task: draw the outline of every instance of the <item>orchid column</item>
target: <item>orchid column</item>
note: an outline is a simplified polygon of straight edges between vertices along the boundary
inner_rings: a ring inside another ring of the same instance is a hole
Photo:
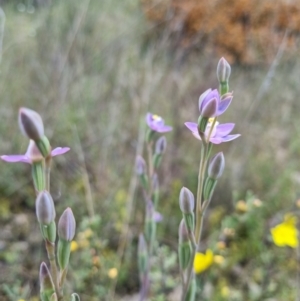
[[[149,290],[150,282],[149,276],[150,270],[150,262],[153,251],[156,235],[156,223],[163,219],[157,211],[159,196],[159,182],[157,174],[162,158],[167,146],[166,138],[162,136],[156,139],[157,134],[165,133],[171,131],[172,127],[165,125],[164,121],[160,116],[149,113],[146,116],[146,120],[148,127],[146,138],[148,161],[148,167],[145,160],[140,156],[137,157],[136,162],[136,172],[139,177],[141,185],[143,189],[143,193],[145,204],[145,212],[144,233],[139,235],[138,256],[138,262],[140,278],[140,301],[144,301],[147,296]]]
[[[181,191],[179,198],[179,204],[183,215],[183,219],[179,228],[179,256],[182,284],[182,294],[181,301],[191,301],[195,300],[196,284],[195,279],[194,264],[195,256],[200,250],[201,235],[203,227],[203,220],[207,209],[210,203],[216,185],[223,172],[225,165],[225,159],[222,152],[218,153],[211,157],[211,152],[214,144],[220,144],[224,142],[232,141],[240,136],[239,134],[230,134],[236,124],[230,123],[219,124],[218,117],[224,113],[228,108],[232,100],[233,96],[229,91],[229,79],[231,71],[231,67],[225,59],[222,57],[218,64],[217,71],[217,75],[220,86],[219,91],[216,89],[209,89],[202,94],[199,99],[199,109],[200,115],[197,123],[189,122],[185,123],[186,127],[191,131],[195,138],[201,141],[200,160],[198,179],[198,185],[195,212],[194,209],[194,197],[191,191],[184,187]]]
[[[36,200],[36,212],[37,218],[45,244],[51,269],[49,270],[46,264],[43,261],[40,267],[40,296],[42,301],[61,301],[65,300],[76,301],[80,300],[78,295],[74,293],[69,297],[64,296],[63,288],[67,272],[70,253],[70,244],[74,237],[76,225],[74,216],[71,209],[67,208],[59,219],[58,226],[58,247],[56,251],[56,224],[55,220],[56,214],[54,203],[50,191],[50,176],[51,162],[53,157],[64,154],[71,149],[67,147],[52,149],[49,141],[44,132],[44,126],[41,116],[35,111],[22,107],[19,111],[19,125],[22,132],[29,140],[29,145],[27,151],[24,155],[5,155],[1,156],[2,160],[8,162],[21,162],[31,164],[33,182],[37,197]]]

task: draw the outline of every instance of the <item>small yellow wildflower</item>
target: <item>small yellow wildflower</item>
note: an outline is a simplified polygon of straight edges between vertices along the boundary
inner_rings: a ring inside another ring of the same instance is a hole
[[[222,250],[226,249],[226,245],[224,241],[221,241],[217,242],[217,248],[220,250]]]
[[[243,200],[241,200],[237,202],[235,208],[239,213],[244,213],[248,211],[248,207],[246,202]]]
[[[214,261],[215,263],[220,265],[224,263],[225,259],[223,256],[219,255],[215,255],[214,257]]]
[[[116,268],[112,268],[110,269],[109,269],[108,273],[108,277],[112,279],[116,278],[118,274],[118,270]]]
[[[272,237],[275,244],[276,245],[280,247],[287,246],[291,246],[289,247],[296,248],[298,245],[298,232],[296,226],[297,221],[297,217],[290,214],[286,214],[288,215],[285,215],[283,223],[279,224],[270,230],[271,232]]]
[[[213,264],[214,258],[212,250],[208,249],[205,254],[201,253],[196,253],[194,261],[194,269],[196,274],[202,273],[202,272],[206,270]]]
[[[70,248],[71,252],[77,251],[79,247],[78,243],[76,241],[72,241],[71,244]]]
[[[25,301],[25,299],[18,299],[18,301]]]
[[[229,287],[225,285],[221,288],[221,293],[222,297],[227,298],[225,297],[229,297],[230,291]]]
[[[83,236],[87,239],[91,237],[93,235],[93,231],[89,228],[87,229],[83,232]]]

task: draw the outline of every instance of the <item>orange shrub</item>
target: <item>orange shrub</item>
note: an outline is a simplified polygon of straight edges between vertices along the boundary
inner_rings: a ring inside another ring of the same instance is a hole
[[[141,0],[146,17],[152,22],[157,24],[156,30],[168,30],[171,35],[178,46],[182,48],[199,48],[203,50],[209,50],[216,51],[218,55],[225,56],[231,62],[237,62],[247,64],[254,64],[265,61],[272,61],[286,33],[286,50],[291,53],[295,52],[297,39],[300,32],[300,6],[297,0],[292,1],[282,0],[277,1],[271,0],[213,0],[209,1],[203,0]]]

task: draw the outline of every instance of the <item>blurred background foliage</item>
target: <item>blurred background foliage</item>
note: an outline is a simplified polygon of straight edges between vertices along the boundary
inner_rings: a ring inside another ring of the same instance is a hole
[[[176,300],[176,289],[179,283],[176,257],[177,245],[177,229],[181,216],[178,206],[179,191],[184,185],[196,193],[199,144],[182,125],[186,121],[195,121],[198,116],[198,97],[206,88],[217,87],[215,71],[219,57],[223,56],[233,64],[230,86],[234,91],[234,101],[222,121],[236,123],[236,132],[243,134],[237,141],[216,147],[215,151],[224,151],[226,159],[226,170],[217,188],[206,222],[203,248],[210,248],[220,257],[214,265],[197,280],[203,284],[203,300],[294,300],[296,292],[296,253],[294,249],[276,247],[271,242],[269,228],[282,221],[284,213],[293,211],[299,195],[300,172],[299,69],[299,5],[296,1],[231,1],[210,1],[208,6],[205,1],[87,0],[78,2],[53,0],[1,0],[1,4],[6,16],[0,71],[1,106],[0,111],[1,154],[25,153],[27,145],[18,128],[17,115],[19,106],[25,106],[40,112],[45,122],[46,132],[53,146],[70,146],[72,151],[65,156],[57,158],[53,167],[51,189],[59,216],[67,205],[72,207],[78,224],[78,229],[71,262],[69,289],[75,288],[84,300],[126,300],[125,296],[138,292],[138,278],[136,266],[136,240],[142,226],[142,197],[134,175],[134,161],[137,153],[143,153],[142,140],[145,132],[144,117],[147,111],[160,114],[175,129],[167,136],[168,147],[160,175],[161,188],[160,212],[167,217],[159,226],[159,246],[154,259],[162,269],[153,271],[153,287],[159,297],[153,300]],[[30,176],[30,168],[24,164],[7,164],[2,161],[0,188],[0,300],[38,300],[38,266],[46,257],[35,216],[35,199]],[[262,206],[252,205],[258,196]]]

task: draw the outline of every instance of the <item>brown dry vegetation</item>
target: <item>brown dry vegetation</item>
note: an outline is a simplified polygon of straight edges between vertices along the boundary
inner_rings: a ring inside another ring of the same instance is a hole
[[[176,46],[187,49],[198,48],[202,51],[214,51],[219,55],[226,56],[230,62],[237,62],[245,64],[255,64],[265,61],[270,62],[282,42],[284,35],[286,34],[286,43],[290,53],[294,53],[296,46],[296,42],[300,32],[300,4],[296,1],[287,1],[283,0],[277,1],[267,0],[263,1],[255,0],[215,0],[211,1],[195,0],[165,0],[161,1],[153,0],[141,0],[143,5],[144,12],[148,19],[157,25],[156,29],[163,30],[167,29],[176,42]]]

